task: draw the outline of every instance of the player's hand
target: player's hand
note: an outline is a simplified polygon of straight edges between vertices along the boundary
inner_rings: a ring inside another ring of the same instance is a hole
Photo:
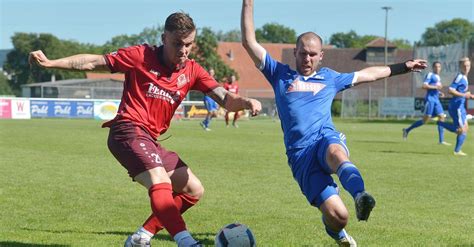
[[[261,104],[258,100],[252,99],[248,99],[247,103],[247,107],[250,111],[251,115],[254,116],[258,115],[262,108]]]
[[[42,67],[46,68],[51,67],[51,62],[41,50],[37,50],[37,51],[30,52],[28,60],[30,66],[36,64]]]
[[[445,96],[446,95],[442,92],[439,92],[439,97],[444,98]]]
[[[408,69],[409,69],[413,72],[419,72],[424,69],[428,67],[427,65],[427,61],[425,60],[420,59],[416,59],[414,60],[410,60],[405,63]]]
[[[464,95],[464,97],[468,99],[471,98],[472,98],[473,95],[471,95],[470,91],[467,91]]]

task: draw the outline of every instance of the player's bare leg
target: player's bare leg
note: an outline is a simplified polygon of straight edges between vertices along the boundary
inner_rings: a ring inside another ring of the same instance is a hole
[[[341,199],[338,195],[333,195],[326,200],[321,204],[319,208],[323,215],[322,219],[326,229],[326,232],[334,239],[335,239],[339,246],[357,246],[356,242],[351,236],[347,234],[344,229],[348,222],[349,214],[346,208]]]

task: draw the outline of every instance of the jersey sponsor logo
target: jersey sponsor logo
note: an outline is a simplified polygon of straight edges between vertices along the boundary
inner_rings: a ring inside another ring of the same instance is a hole
[[[177,81],[177,87],[180,88],[182,87],[189,82],[189,81],[185,74],[182,74],[178,76]]]
[[[314,96],[315,95],[327,86],[321,83],[315,83],[300,81],[297,77],[291,84],[288,89],[287,92],[287,93],[298,92],[312,92]]]
[[[174,92],[166,90],[150,82],[146,96],[147,97],[164,100],[173,104],[180,99],[180,92],[178,91]]]
[[[159,77],[161,75],[160,72],[159,72],[155,70],[151,69],[149,72],[153,74],[157,77]]]
[[[228,91],[233,93],[237,93],[238,89],[238,86],[231,85],[229,86],[228,87]]]

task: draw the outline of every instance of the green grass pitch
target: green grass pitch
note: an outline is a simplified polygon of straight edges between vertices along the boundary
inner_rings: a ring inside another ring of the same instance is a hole
[[[37,119],[33,120],[0,120],[0,246],[28,247],[33,246],[122,246],[124,241],[149,215],[150,207],[146,191],[128,178],[127,173],[107,150],[106,143],[108,129],[100,129],[100,122],[92,120],[72,120]],[[361,246],[474,246],[473,224],[474,220],[474,153],[473,130],[470,131],[463,149],[470,156],[456,157],[452,155],[453,147],[438,145],[436,125],[423,126],[413,131],[405,143],[401,138],[401,131],[408,123],[380,122],[376,123],[336,120],[336,127],[346,134],[352,160],[360,169],[365,181],[367,190],[377,199],[377,205],[368,222],[356,222],[352,199],[345,190],[341,194],[350,212],[350,220],[347,230]],[[200,203],[184,215],[191,234],[207,245],[212,245],[215,234],[223,225],[237,221],[248,225],[254,233],[259,246],[335,246],[333,240],[326,236],[317,210],[309,206],[294,180],[287,165],[279,122],[268,120],[240,121],[240,129],[225,128],[223,121],[213,121],[210,132],[203,131],[196,121],[172,122],[172,128],[162,138],[172,136],[162,143],[166,148],[178,152],[202,181],[206,192]],[[164,231],[153,239],[152,246],[176,246]],[[446,141],[455,144],[455,135],[446,131]]]

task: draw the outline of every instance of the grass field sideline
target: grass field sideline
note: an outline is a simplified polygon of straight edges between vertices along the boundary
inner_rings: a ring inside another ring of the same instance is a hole
[[[106,146],[107,129],[100,129],[100,122],[91,120],[34,119],[30,120],[0,120],[0,162],[2,169],[0,176],[0,246],[28,247],[33,246],[122,246],[127,236],[137,228],[150,213],[146,190],[131,182],[125,171],[109,152]],[[474,220],[474,161],[474,136],[471,128],[463,149],[470,156],[456,157],[452,155],[453,147],[438,145],[436,125],[423,126],[413,131],[406,142],[402,141],[401,130],[407,123],[374,123],[337,120],[336,127],[346,134],[352,160],[361,170],[367,189],[377,198],[377,205],[368,222],[356,222],[352,199],[346,191],[342,196],[351,213],[348,231],[361,246],[474,246],[473,224]],[[202,181],[206,190],[205,196],[197,206],[185,214],[189,230],[206,245],[212,245],[215,233],[225,224],[237,221],[248,225],[254,231],[258,246],[336,246],[326,234],[320,220],[320,213],[308,205],[292,177],[286,161],[279,122],[267,120],[240,121],[240,129],[225,128],[222,121],[212,122],[212,132],[204,132],[196,121],[173,122],[171,130],[162,137],[172,136],[162,143],[166,148],[178,152]],[[160,233],[152,242],[152,246],[176,246],[165,233]],[[446,141],[455,144],[455,135],[446,131]]]

